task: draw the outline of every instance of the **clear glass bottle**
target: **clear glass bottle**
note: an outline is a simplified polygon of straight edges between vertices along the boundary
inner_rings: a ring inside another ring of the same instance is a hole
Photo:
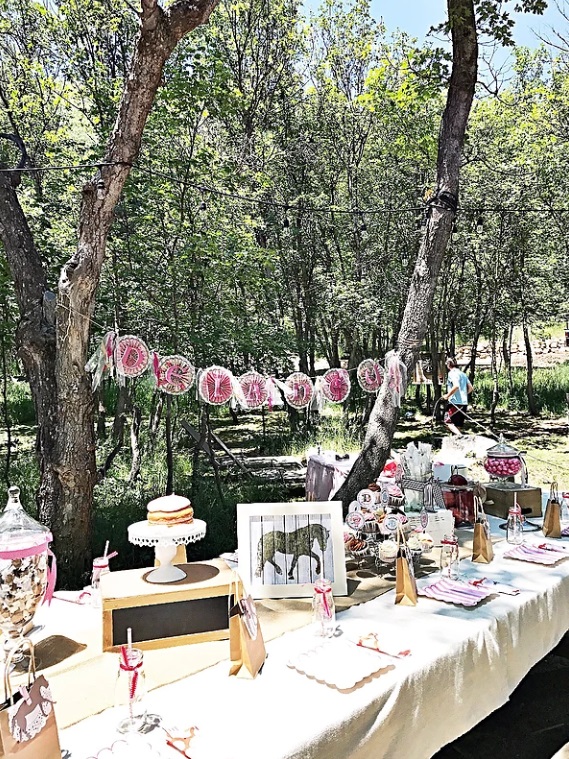
[[[449,535],[444,535],[441,545],[441,551],[440,564],[441,576],[456,581],[459,577],[459,550],[458,537],[454,534]]]
[[[109,572],[109,560],[106,556],[93,558],[93,562],[91,580],[91,605],[96,608],[101,608],[102,604],[102,600],[100,586],[100,580],[101,576]]]
[[[569,492],[562,492],[561,497],[561,512],[560,516],[561,522],[569,523]]]
[[[6,637],[6,646],[8,650],[18,643],[22,635],[26,634],[32,626],[32,621],[37,609],[44,597],[48,582],[48,545],[52,538],[50,531],[27,514],[24,510],[20,500],[20,488],[13,486],[8,489],[9,498],[5,509],[0,519],[0,628]]]
[[[523,520],[520,507],[516,502],[509,510],[506,528],[506,541],[512,544],[521,544],[523,541]]]
[[[140,649],[123,646],[119,655],[119,667],[115,689],[115,709],[118,721],[117,728],[119,733],[136,732],[141,732],[145,725],[147,712],[146,703],[146,684],[143,663],[143,653]]]
[[[331,583],[327,580],[323,578],[317,581],[314,586],[313,603],[313,619],[317,635],[325,637],[333,637],[336,628],[335,607]]]

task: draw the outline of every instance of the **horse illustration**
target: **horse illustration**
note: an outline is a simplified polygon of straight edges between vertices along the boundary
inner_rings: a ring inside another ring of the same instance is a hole
[[[258,542],[256,576],[260,577],[266,562],[272,564],[277,574],[282,575],[282,569],[274,560],[275,553],[292,554],[293,560],[288,573],[288,578],[293,580],[293,572],[299,557],[303,555],[315,559],[316,563],[316,575],[321,573],[321,562],[319,557],[312,549],[315,540],[318,542],[321,552],[325,551],[329,536],[329,530],[319,523],[314,523],[299,528],[291,532],[286,532],[275,530],[265,533]]]

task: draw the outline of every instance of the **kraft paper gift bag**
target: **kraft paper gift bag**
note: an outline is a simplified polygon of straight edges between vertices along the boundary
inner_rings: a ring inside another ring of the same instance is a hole
[[[230,666],[230,675],[237,675],[238,677],[253,678],[259,673],[266,659],[266,651],[254,600],[249,596],[240,596],[241,584],[238,580],[235,584],[235,592],[233,596],[234,604],[229,611]]]
[[[483,509],[482,500],[476,495],[474,501],[475,505],[476,517],[474,528],[473,548],[472,561],[478,563],[489,563],[494,559],[493,547],[490,536],[490,531],[488,521]]]
[[[398,527],[397,535],[398,541],[398,552],[396,560],[396,587],[395,604],[409,605],[413,606],[417,604],[417,588],[411,559],[402,529]]]
[[[44,675],[36,676],[33,646],[29,639],[24,639],[19,649],[28,648],[30,652],[27,685],[22,686],[13,694],[10,682],[10,672],[14,650],[8,655],[5,668],[4,681],[6,700],[0,707],[0,756],[4,759],[61,759],[61,751],[53,707],[53,700],[48,683]]]
[[[551,486],[550,493],[546,506],[542,529],[544,536],[554,538],[561,538],[561,525],[560,516],[561,508],[558,496],[557,483],[553,482]]]

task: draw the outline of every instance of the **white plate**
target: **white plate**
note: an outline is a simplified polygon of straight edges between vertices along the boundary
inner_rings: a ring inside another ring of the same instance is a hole
[[[352,688],[367,677],[371,676],[386,668],[392,669],[396,662],[388,657],[368,649],[356,646],[348,640],[342,638],[338,639],[328,639],[322,642],[317,642],[304,651],[293,656],[288,662],[288,666],[295,669],[299,672],[340,690],[347,690]]]

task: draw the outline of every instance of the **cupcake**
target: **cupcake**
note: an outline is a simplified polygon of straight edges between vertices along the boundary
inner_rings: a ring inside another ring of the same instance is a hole
[[[361,554],[367,552],[367,543],[363,540],[354,537],[345,545],[352,554]]]
[[[380,557],[382,561],[387,562],[391,562],[395,561],[397,555],[398,549],[398,545],[396,541],[392,540],[384,540],[380,545]]]
[[[422,546],[418,536],[412,534],[407,540],[407,546],[412,552],[417,551],[422,551]]]

